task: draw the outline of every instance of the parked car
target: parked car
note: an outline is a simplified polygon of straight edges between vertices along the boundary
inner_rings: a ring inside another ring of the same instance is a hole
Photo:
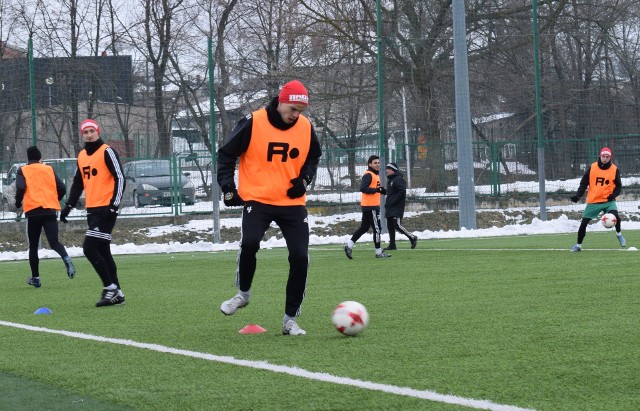
[[[67,196],[71,187],[77,167],[77,160],[74,158],[56,158],[54,159],[46,159],[42,161],[45,164],[51,165],[60,179],[64,181],[67,189],[67,193],[61,201],[61,205],[65,204]],[[9,170],[3,180],[3,188],[1,196],[1,203],[2,210],[6,210],[16,212],[15,202],[16,182],[15,182],[18,169],[27,163],[14,163]],[[85,196],[83,192],[75,208],[84,208],[84,202]]]
[[[127,181],[127,193],[131,193],[134,207],[140,207],[148,205],[171,205],[173,200],[174,192],[179,196],[179,201],[191,206],[195,201],[195,187],[188,177],[191,173],[187,172],[180,173],[178,176],[172,177],[171,162],[168,160],[157,159],[159,160],[139,160],[126,163],[123,167],[124,174]],[[129,201],[125,198],[124,202],[126,205]]]
[[[16,212],[15,201],[15,194],[16,190],[15,183],[17,171],[24,163],[14,163],[7,172],[5,177],[2,179],[3,187],[1,198],[1,209],[4,211],[9,211]]]

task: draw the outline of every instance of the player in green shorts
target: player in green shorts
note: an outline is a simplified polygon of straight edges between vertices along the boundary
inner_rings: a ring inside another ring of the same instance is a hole
[[[621,233],[621,220],[617,210],[617,206],[615,200],[621,191],[622,187],[620,172],[617,166],[611,162],[612,154],[611,149],[605,147],[601,149],[598,161],[593,163],[586,171],[581,180],[580,185],[575,195],[570,198],[576,204],[587,190],[586,207],[582,215],[581,223],[578,231],[577,244],[572,247],[571,252],[580,252],[582,248],[582,243],[586,233],[586,229],[590,221],[598,217],[600,213],[612,213],[616,218],[615,229],[618,241],[622,247],[626,247],[626,242]]]

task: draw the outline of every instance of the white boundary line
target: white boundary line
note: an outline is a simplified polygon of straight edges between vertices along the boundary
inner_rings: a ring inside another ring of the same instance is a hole
[[[570,253],[570,248],[424,248],[418,249],[402,248],[404,249],[393,250],[389,251],[392,253],[399,252],[409,252],[414,253],[418,252],[441,251],[453,251],[457,252],[464,251],[556,251]],[[591,248],[583,249],[582,252],[600,251],[613,252],[632,252],[639,251],[634,247],[629,247],[627,248]],[[311,247],[308,249],[315,251],[331,251],[342,250],[342,248],[338,249],[330,248]]]
[[[0,325],[30,331],[61,335],[73,338],[95,341],[146,349],[153,351],[166,353],[200,359],[281,373],[313,380],[355,387],[438,402],[465,406],[471,408],[501,411],[531,411],[533,410],[510,405],[497,404],[487,400],[479,400],[451,395],[446,395],[427,390],[418,390],[406,387],[401,387],[336,376],[325,373],[307,371],[301,368],[277,365],[271,364],[265,361],[255,361],[238,359],[228,356],[221,356],[205,353],[168,347],[156,344],[142,343],[130,340],[111,338],[69,331],[51,329],[4,321],[0,320]]]

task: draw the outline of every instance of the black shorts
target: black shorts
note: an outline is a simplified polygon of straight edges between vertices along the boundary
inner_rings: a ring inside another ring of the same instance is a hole
[[[109,242],[112,240],[112,232],[115,226],[117,218],[117,214],[111,213],[95,212],[97,213],[88,213],[87,218],[88,228],[86,232],[86,236]]]

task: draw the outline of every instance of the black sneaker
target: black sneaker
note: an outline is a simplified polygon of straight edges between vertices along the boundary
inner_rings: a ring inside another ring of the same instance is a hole
[[[111,290],[109,289],[103,289],[102,295],[100,300],[96,303],[96,307],[110,306],[115,305],[121,305],[125,304],[125,300],[124,295],[121,290],[116,288]]]
[[[69,256],[67,256],[63,258],[63,259],[66,269],[69,278],[72,279],[76,276],[75,275],[76,271],[71,259]]]
[[[346,243],[344,246],[344,250],[346,255],[348,259],[353,259],[352,254],[352,248],[350,248]]]
[[[27,284],[36,287],[34,288],[38,288],[41,287],[41,283],[39,277],[28,277],[26,281]]]
[[[383,251],[393,250],[397,250],[396,246],[395,244],[391,244],[387,246],[388,247],[383,248]]]
[[[416,236],[415,236],[411,238],[410,239],[411,245],[411,249],[415,249],[415,248],[417,244],[417,240],[418,240]]]

